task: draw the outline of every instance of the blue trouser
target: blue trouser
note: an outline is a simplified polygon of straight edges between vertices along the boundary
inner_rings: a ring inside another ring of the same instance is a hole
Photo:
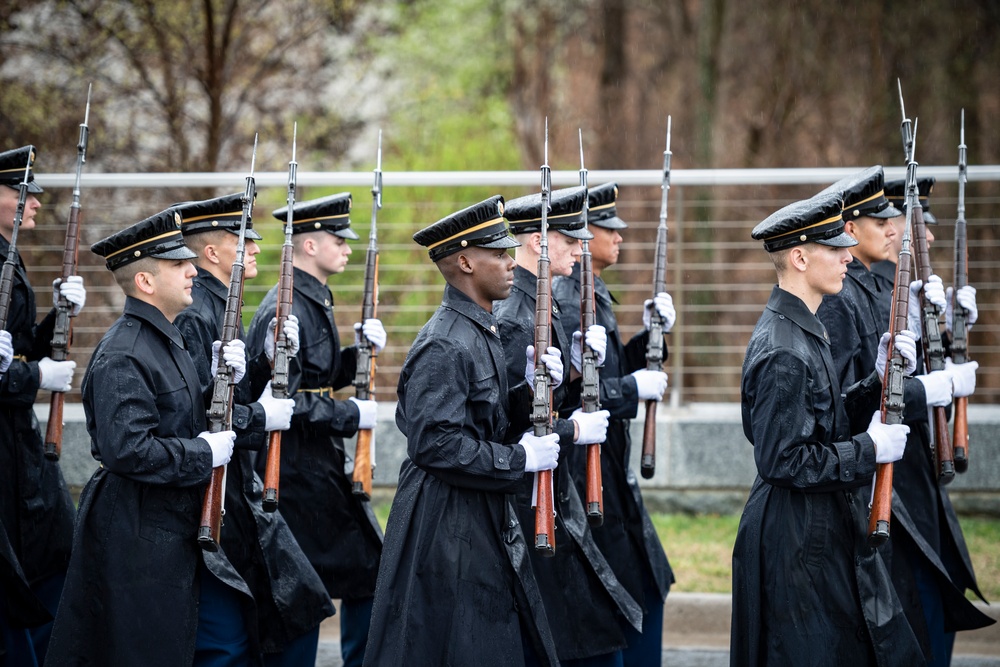
[[[928,632],[928,637],[932,653],[932,659],[927,663],[928,667],[946,667],[950,666],[955,638],[955,632],[944,632],[944,605],[934,575],[923,559],[917,556],[909,558],[921,605]]]
[[[65,572],[51,576],[32,586],[32,591],[53,617],[55,617],[65,581],[66,576]],[[30,629],[31,638],[39,665],[44,663],[54,621]]]
[[[363,662],[366,644],[368,639],[373,603],[373,597],[359,600],[342,600],[340,610],[341,652],[344,667],[361,667]]]
[[[317,657],[320,628],[318,626],[312,630],[288,643],[284,650],[279,653],[265,654],[264,659],[265,667],[299,667],[315,665]]]
[[[204,565],[199,564],[200,596],[194,663],[194,667],[241,667],[255,663],[251,659],[249,643],[239,593],[219,581]]]
[[[35,651],[30,632],[27,628],[12,627],[8,620],[4,604],[0,604],[0,667],[38,667],[39,663],[36,657]]]
[[[645,609],[642,632],[638,632],[629,624],[623,623],[627,646],[622,652],[623,664],[627,667],[657,667],[661,666],[662,656],[663,612],[664,602],[657,589],[654,580],[647,575],[644,579],[644,598],[643,602]]]

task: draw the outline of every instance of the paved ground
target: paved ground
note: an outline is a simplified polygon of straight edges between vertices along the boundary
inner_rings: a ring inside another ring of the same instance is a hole
[[[731,609],[731,597],[727,594],[672,593],[668,598],[664,616],[664,649],[662,665],[669,667],[729,667],[728,651]],[[980,605],[981,610],[998,620],[998,624],[978,631],[959,633],[951,667],[1000,667],[1000,605],[990,606]],[[341,667],[338,620],[335,616],[322,625],[320,647],[316,667]]]

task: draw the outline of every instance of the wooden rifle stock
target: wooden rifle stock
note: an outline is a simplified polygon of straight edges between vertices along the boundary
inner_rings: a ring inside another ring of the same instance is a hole
[[[232,430],[232,409],[236,381],[234,371],[223,361],[223,348],[239,336],[245,266],[245,248],[246,230],[252,219],[252,211],[256,194],[254,176],[257,139],[255,135],[253,157],[243,200],[243,208],[235,259],[233,264],[218,353],[217,369],[213,382],[212,396],[207,415],[209,433],[215,433]],[[197,539],[199,544],[204,550],[214,552],[219,550],[224,503],[226,479],[226,465],[213,467],[210,481],[205,491]]]
[[[586,342],[586,333],[590,327],[596,324],[595,284],[591,252],[588,239],[583,239],[581,246],[580,272],[581,288],[581,344],[582,410],[587,413],[600,411],[599,382],[599,374],[596,355]],[[603,525],[604,514],[603,507],[603,488],[601,464],[601,453],[602,443],[587,444],[585,476],[585,504],[588,523],[595,527]],[[580,142],[580,185],[585,188],[583,208],[584,229],[588,229],[589,206],[588,173],[584,165],[582,138],[582,130],[578,130]]]
[[[955,230],[954,255],[954,285],[952,309],[953,313],[951,344],[952,361],[957,364],[968,362],[968,335],[967,312],[956,300],[957,291],[968,284],[967,225],[965,215],[965,185],[967,181],[967,170],[966,147],[964,133],[964,108],[961,115],[961,135],[959,147],[959,187],[958,206]],[[967,408],[968,404],[968,397],[956,397],[953,404],[954,420],[953,454],[956,473],[963,473],[967,471],[969,463],[968,457],[969,441]]]
[[[64,282],[77,273],[81,207],[80,202],[82,169],[85,162],[89,136],[88,126],[91,88],[89,88],[84,121],[81,125],[77,149],[78,154],[76,168],[75,181],[65,238],[61,277]],[[56,361],[64,361],[68,358],[72,337],[72,305],[60,295],[57,300],[55,309],[56,313],[51,344],[50,358]],[[63,433],[64,392],[53,391],[51,395],[49,415],[43,447],[44,454],[47,459],[55,461],[60,459]]]
[[[377,163],[374,173],[372,213],[368,247],[366,255],[365,276],[361,317],[362,324],[369,319],[376,317],[378,284],[377,212],[381,207],[382,180],[381,161],[381,130],[378,142]],[[374,460],[374,431],[370,429],[360,429],[357,434],[354,467],[352,477],[354,495],[370,500],[372,491]],[[357,369],[354,383],[357,400],[373,400],[375,392],[375,381],[377,350],[376,346],[368,342],[362,333],[358,350]]]
[[[531,420],[535,437],[552,434],[552,387],[548,369],[542,360],[542,356],[546,353],[551,341],[551,312],[552,306],[550,264],[548,252],[547,228],[551,189],[551,171],[547,163],[548,133],[546,117],[545,138],[545,161],[541,168],[541,193],[540,254],[537,265],[536,296],[536,307],[534,329],[535,366]],[[553,470],[536,471],[535,540],[535,548],[542,556],[555,556],[555,516],[553,486]]]
[[[297,139],[297,122],[293,126],[293,139],[292,158],[289,163],[289,173],[286,200],[287,213],[284,228],[284,240],[281,251],[280,269],[276,305],[275,339],[271,386],[273,398],[288,399],[289,369],[289,353],[287,340],[284,331],[284,324],[292,312],[294,266],[293,261],[292,230],[297,179],[296,145]],[[262,507],[265,512],[273,512],[277,510],[279,502],[281,441],[283,431],[270,431],[265,468]]]
[[[666,290],[667,234],[668,198],[670,186],[671,152],[670,148],[671,130],[671,117],[668,116],[666,147],[664,153],[661,186],[661,208],[657,235],[653,279],[653,298]],[[655,475],[656,422],[657,400],[646,400],[642,449],[640,461],[640,471],[643,478],[650,479]],[[664,358],[664,323],[654,304],[650,319],[649,335],[646,354],[646,370],[661,371]]]

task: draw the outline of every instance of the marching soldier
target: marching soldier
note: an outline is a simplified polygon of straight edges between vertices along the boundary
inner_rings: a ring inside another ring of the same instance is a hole
[[[294,405],[291,399],[274,399],[269,382],[274,351],[272,334],[277,321],[273,319],[263,350],[251,360],[247,374],[235,389],[232,423],[237,434],[235,454],[227,469],[225,515],[221,538],[222,547],[254,595],[260,644],[268,667],[315,664],[321,620],[335,613],[328,593],[293,536],[281,514],[265,512],[262,505],[263,484],[253,469],[253,455],[265,443],[267,431],[288,430]],[[220,340],[243,211],[243,192],[217,198],[178,205],[185,243],[197,256],[194,261],[197,270],[191,293],[193,301],[175,320],[198,370],[203,392],[210,392],[213,379],[210,369],[213,342]],[[256,255],[261,251],[256,242],[261,237],[248,220],[246,231],[244,280],[250,280],[257,276]],[[283,330],[294,354],[299,339],[297,319],[289,317]],[[239,338],[244,338],[241,324]]]
[[[36,296],[28,280],[26,269],[19,254],[14,263],[6,327],[11,348],[7,367],[0,380],[0,516],[13,552],[34,595],[54,617],[59,602],[71,549],[74,515],[73,503],[58,463],[44,458],[43,438],[32,407],[40,391],[70,391],[76,361],[55,361],[50,358],[55,316],[54,308],[36,325]],[[24,147],[0,153],[0,263],[8,261],[19,196],[19,185],[24,178],[32,147]],[[34,613],[30,624],[15,607],[7,621],[19,626],[32,625],[29,642],[22,643],[24,650],[19,654],[9,646],[9,659],[24,663],[43,662],[52,622],[38,623],[38,615]],[[41,205],[37,197],[43,190],[36,182],[33,171],[28,173],[28,190],[18,234],[34,228]],[[69,281],[55,283],[53,297],[61,293],[73,306],[72,316],[78,314],[85,304],[86,292],[80,276],[73,276]]]
[[[369,667],[402,665],[480,665],[486,667],[518,667],[528,663],[559,664],[553,639],[529,556],[512,495],[523,485],[527,473],[555,468],[558,456],[558,433],[538,437],[527,431],[534,367],[525,368],[526,381],[509,388],[498,323],[492,312],[494,301],[508,297],[514,280],[514,262],[507,249],[518,246],[503,220],[503,197],[495,196],[453,214],[416,233],[413,240],[425,247],[447,282],[440,307],[421,330],[407,355],[399,378],[396,423],[407,438],[407,457],[403,462],[389,520],[365,664]],[[558,355],[541,355],[557,387],[564,373]],[[504,444],[508,433],[524,433],[518,443]]]
[[[748,344],[741,384],[744,433],[753,447],[758,472],[740,522],[733,557],[733,608],[731,665],[805,664],[853,665],[918,664],[923,660],[919,644],[895,596],[887,567],[879,551],[867,545],[867,508],[876,464],[896,461],[902,456],[909,426],[883,424],[878,408],[881,378],[874,373],[849,389],[844,400],[833,360],[831,336],[815,314],[825,296],[842,290],[855,239],[844,232],[842,200],[838,194],[830,193],[784,207],[756,226],[751,235],[762,242],[776,268],[778,282]],[[901,334],[894,339],[910,373],[916,365],[914,339]],[[848,409],[871,418],[866,431],[852,436]],[[875,351],[884,370],[888,337],[882,337]]]
[[[83,380],[83,401],[93,454],[100,464],[83,490],[65,590],[53,632],[48,663],[56,665],[239,665],[259,663],[251,591],[222,551],[201,550],[197,540],[203,496],[213,468],[229,462],[235,437],[234,431],[207,432],[205,396],[194,363],[173,320],[190,304],[195,254],[184,245],[178,213],[168,209],[95,243],[90,249],[105,260],[126,297],[123,313],[97,345]],[[230,344],[212,356],[211,364],[228,363],[238,382],[247,368],[242,346]]]
[[[369,504],[353,494],[351,477],[344,467],[347,459],[343,438],[352,436],[360,429],[373,429],[376,421],[376,401],[351,398],[344,400],[334,399],[333,392],[351,384],[355,374],[356,346],[342,348],[334,316],[334,300],[327,283],[330,277],[343,271],[352,252],[347,241],[359,238],[350,226],[351,194],[343,193],[293,205],[293,313],[300,324],[300,353],[290,359],[289,390],[295,405],[290,428],[282,436],[280,479],[280,512],[332,598],[340,599],[341,646],[345,667],[359,667],[363,659],[382,544],[382,531]],[[254,356],[273,343],[277,285],[267,293],[252,320],[248,334],[248,348]],[[371,319],[355,327],[357,336],[363,335],[381,351],[387,341],[381,321]],[[288,212],[283,207],[272,214],[284,223]],[[258,473],[263,474],[266,456],[257,457]]]
[[[642,628],[641,607],[618,582],[591,535],[583,504],[567,465],[560,466],[554,471],[556,546],[553,558],[541,556],[535,549],[529,550],[561,664],[619,665],[626,640],[617,618],[625,618],[637,628]],[[529,360],[524,351],[533,344],[536,312],[536,274],[540,250],[541,195],[534,194],[507,202],[505,213],[511,232],[520,244],[515,250],[514,283],[509,297],[493,304],[506,359],[508,385],[517,385]],[[581,239],[594,236],[584,229],[583,210],[587,189],[578,187],[552,191],[547,228],[551,276],[568,276],[581,253]],[[570,415],[553,421],[553,430],[560,435],[560,451],[566,453],[572,446],[604,442],[608,428],[608,411],[585,413],[580,407],[580,383],[567,381],[553,392],[552,409],[557,414]],[[553,298],[551,316],[552,342],[561,354],[564,367],[571,361],[573,333],[567,333],[561,320],[561,305]],[[534,526],[533,481],[529,476],[517,495],[521,525]],[[588,344],[597,352],[599,364],[607,343],[603,328],[596,324],[587,334]],[[581,372],[574,368],[569,379],[576,380]],[[519,435],[508,432],[508,440]]]
[[[976,629],[994,623],[965,598],[965,589],[971,590],[982,599],[960,525],[946,489],[939,483],[932,449],[927,406],[928,382],[934,382],[925,375],[904,383],[905,423],[911,426],[903,458],[895,464],[893,518],[897,529],[892,535],[892,572],[894,585],[912,626],[923,644],[930,665],[950,665],[956,631]],[[897,237],[886,260],[872,263],[871,272],[879,289],[879,326],[888,327],[896,269],[905,224],[905,215],[893,219]],[[974,390],[976,361],[958,365],[949,364],[946,370],[951,376],[953,390],[945,383],[945,397],[968,395]],[[934,177],[918,177],[917,184],[924,222],[934,225],[937,221],[930,212],[929,198],[934,186]],[[905,213],[905,180],[898,180],[885,183],[885,194],[890,203]],[[918,294],[922,283],[915,281],[910,285],[914,316],[911,328],[919,338],[922,328],[919,318]],[[944,289],[938,277],[932,275],[926,293],[945,300]],[[969,312],[975,312],[975,288],[963,288],[972,305]],[[930,226],[926,228],[928,245],[935,239]],[[918,369],[922,364],[922,351],[918,345]]]
[[[603,271],[617,263],[622,230],[628,225],[617,216],[616,200],[619,189],[614,182],[589,188],[588,227],[594,237],[589,244],[594,275],[596,320],[607,332],[607,352],[600,374],[600,401],[611,417],[601,456],[604,509],[604,524],[593,532],[594,540],[608,561],[615,575],[632,597],[642,604],[644,612],[641,632],[622,622],[628,646],[622,653],[625,666],[659,665],[662,658],[663,606],[674,577],[665,553],[642,499],[636,477],[630,467],[631,446],[629,423],[645,400],[660,400],[667,386],[666,373],[644,369],[650,312],[655,306],[663,319],[665,332],[672,328],[676,315],[669,295],[664,293],[646,304],[643,319],[646,327],[630,340],[624,342],[612,307],[615,301],[601,275]],[[577,264],[569,277],[559,277],[554,280],[554,295],[562,311],[562,320],[567,334],[580,323],[580,268]],[[574,448],[567,452],[566,467],[573,471],[580,492],[585,491],[584,461],[571,461],[578,454]]]

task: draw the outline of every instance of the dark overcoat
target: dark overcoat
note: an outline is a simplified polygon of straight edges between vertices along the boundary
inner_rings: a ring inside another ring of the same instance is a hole
[[[887,330],[881,323],[879,302],[881,290],[868,269],[861,261],[855,258],[848,266],[842,289],[838,294],[824,296],[816,315],[826,328],[830,339],[830,348],[836,373],[841,387],[849,387],[867,377],[874,370],[880,336]]]
[[[866,546],[868,506],[875,465],[873,442],[865,432],[852,436],[825,328],[801,300],[776,286],[748,344],[741,382],[743,430],[753,447],[758,472],[741,519],[733,554],[732,666],[779,665],[916,665],[923,661],[920,647],[895,594],[887,567],[879,551]],[[879,385],[873,374],[847,393],[853,410],[870,418],[878,403]]]
[[[295,539],[280,512],[265,512],[262,506],[263,484],[253,467],[253,454],[267,439],[263,407],[255,401],[270,378],[270,364],[262,350],[248,365],[247,372],[234,391],[233,423],[238,435],[233,457],[227,466],[225,515],[221,535],[222,546],[231,561],[254,594],[257,611],[257,624],[262,650],[267,653],[280,651],[292,640],[317,627],[321,621],[335,612],[324,586]],[[211,364],[212,342],[220,339],[229,287],[200,267],[192,290],[193,303],[175,319],[175,326],[180,330],[197,369],[205,394],[211,391]],[[242,323],[238,334],[243,338]]]
[[[51,310],[36,326],[36,301],[23,263],[18,256],[14,269],[6,329],[11,335],[15,358],[7,371],[0,376],[0,515],[14,553],[28,582],[32,585],[66,570],[70,554],[75,513],[73,503],[58,463],[44,458],[43,437],[32,406],[39,397],[38,360],[50,355],[55,311]],[[0,264],[7,260],[9,242],[0,235]]]
[[[349,401],[332,398],[333,391],[351,385],[356,368],[356,347],[341,348],[339,335],[334,319],[333,297],[327,285],[297,267],[293,276],[293,314],[299,319],[300,349],[289,365],[289,389],[295,404],[291,427],[282,434],[279,510],[332,598],[358,600],[373,596],[382,545],[382,531],[368,502],[353,494],[352,479],[345,470],[346,453],[343,438],[353,436],[358,430],[358,409]],[[248,355],[257,355],[263,350],[264,336],[273,335],[267,327],[276,312],[277,286],[266,294],[251,323],[247,339]],[[257,457],[257,471],[263,475],[266,458],[263,454]]]
[[[512,667],[523,665],[522,641],[533,646],[543,665],[559,663],[525,540],[513,497],[524,478],[525,455],[522,447],[503,443],[508,429],[527,429],[527,419],[511,424],[509,416],[526,413],[531,393],[524,381],[509,391],[497,319],[457,289],[446,286],[441,306],[421,330],[408,353],[399,378],[396,423],[407,439],[407,457],[402,463],[397,490],[389,517],[365,660],[366,667],[398,665]]]
[[[595,542],[588,523],[584,506],[573,479],[572,468],[585,463],[585,456],[574,457],[573,422],[567,418],[580,404],[579,379],[569,387],[571,328],[568,334],[561,320],[562,311],[557,300],[553,298],[551,345],[560,349],[564,368],[564,382],[554,392],[552,409],[563,417],[554,421],[554,431],[560,435],[560,462],[553,476],[555,497],[557,501],[555,524],[555,556],[543,557],[534,549],[529,550],[561,661],[607,654],[625,647],[625,637],[618,618],[623,618],[641,632],[643,607],[622,586]],[[523,381],[526,363],[525,348],[534,342],[537,282],[533,274],[518,265],[515,270],[513,286],[509,298],[494,303],[494,314],[498,322],[506,363],[508,386]],[[531,530],[534,525],[535,510],[531,506],[534,476],[529,474],[518,490],[517,501],[521,524]],[[507,442],[517,442],[521,433],[508,432]]]
[[[595,301],[596,323],[605,327],[607,336],[607,350],[604,364],[599,370],[601,407],[610,411],[609,429],[601,453],[604,513],[604,524],[593,532],[594,540],[610,564],[616,576],[633,598],[641,602],[644,598],[644,579],[649,579],[664,600],[674,580],[672,569],[644,504],[637,478],[630,466],[631,454],[630,420],[636,417],[639,403],[636,381],[628,374],[644,367],[648,333],[645,329],[625,343],[612,308],[614,299],[603,280],[595,275]],[[569,333],[580,328],[580,267],[576,265],[571,276],[554,279],[554,293],[562,310],[562,324]],[[585,490],[585,453],[572,450],[567,456],[580,459],[571,466],[580,494]]]
[[[81,388],[93,455],[100,465],[83,490],[74,537],[74,549],[46,661],[54,665],[135,665],[173,667],[193,662],[199,611],[200,562],[215,577],[239,594],[246,619],[253,619],[253,597],[223,551],[207,552],[198,547],[197,536],[204,492],[212,470],[212,452],[207,442],[195,436],[206,430],[205,399],[192,361],[179,331],[153,306],[128,297],[121,318],[115,322],[95,349]],[[252,621],[246,623],[252,651],[257,644]]]

